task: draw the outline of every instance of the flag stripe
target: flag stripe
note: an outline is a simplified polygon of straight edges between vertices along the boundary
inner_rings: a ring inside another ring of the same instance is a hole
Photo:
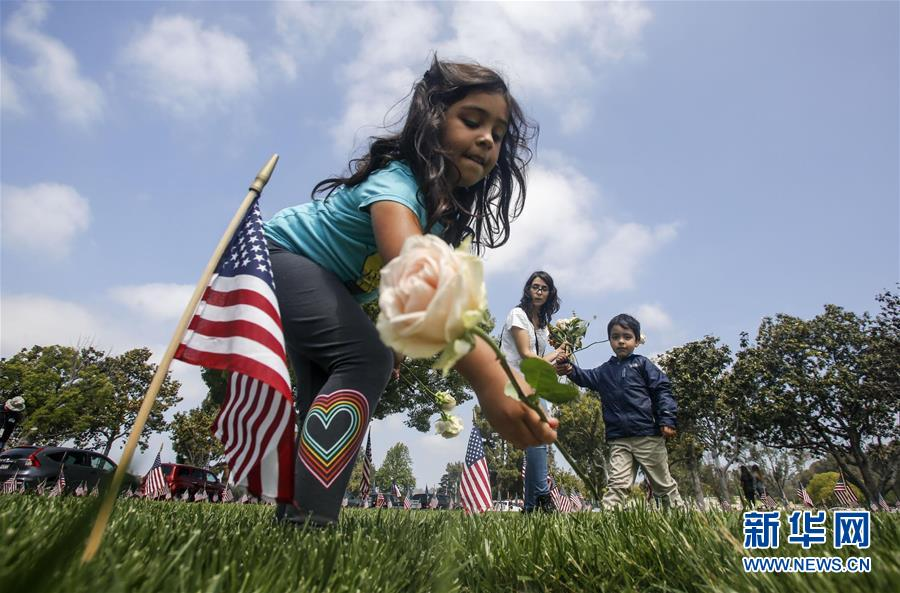
[[[190,324],[190,329],[207,338],[227,338],[235,334],[239,333],[263,345],[280,357],[284,355],[284,348],[280,341],[265,329],[249,321],[243,320],[221,321],[212,321],[196,318]]]

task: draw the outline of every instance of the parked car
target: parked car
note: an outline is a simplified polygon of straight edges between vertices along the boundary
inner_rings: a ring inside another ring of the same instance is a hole
[[[221,500],[226,487],[217,476],[208,470],[190,465],[167,463],[162,463],[161,469],[167,485],[172,496],[178,498],[182,497],[186,491],[191,499],[198,491],[205,490],[210,500]],[[146,481],[146,475],[142,481]]]
[[[0,483],[14,477],[17,482],[23,483],[26,489],[32,489],[43,483],[48,488],[55,485],[62,469],[65,475],[66,491],[73,492],[80,484],[91,490],[112,476],[118,466],[107,457],[93,451],[61,447],[22,446],[6,450],[0,453]]]
[[[502,500],[500,501],[494,501],[492,509],[493,511],[504,512],[521,512],[523,507],[519,505],[518,501],[512,500]]]

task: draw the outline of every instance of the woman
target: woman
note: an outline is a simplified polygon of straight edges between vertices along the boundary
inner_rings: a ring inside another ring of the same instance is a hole
[[[552,277],[544,271],[537,271],[532,273],[525,284],[519,305],[511,310],[507,317],[501,333],[501,349],[511,367],[520,370],[520,363],[527,358],[540,358],[552,364],[563,349],[555,350],[549,345],[549,325],[552,315],[559,310],[560,302]],[[548,470],[546,445],[540,445],[526,448],[525,495],[524,513],[531,512],[538,508],[550,513],[555,509],[550,496],[547,481]]]
[[[749,469],[744,465],[740,465],[740,483],[746,500],[750,508],[755,508],[755,500],[756,496],[755,487],[755,480]]]

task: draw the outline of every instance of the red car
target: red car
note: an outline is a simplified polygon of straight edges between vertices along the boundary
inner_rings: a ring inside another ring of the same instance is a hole
[[[201,468],[182,464],[164,463],[160,466],[166,482],[173,497],[181,498],[186,491],[191,501],[197,492],[205,490],[210,501],[221,501],[226,487],[211,471]]]

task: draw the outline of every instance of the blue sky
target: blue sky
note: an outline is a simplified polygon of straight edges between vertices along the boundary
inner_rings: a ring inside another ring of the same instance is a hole
[[[444,58],[470,59],[502,69],[529,115],[542,125],[524,214],[513,225],[511,242],[485,257],[490,310],[502,321],[532,269],[546,269],[557,279],[563,315],[598,316],[587,339],[602,339],[607,318],[628,311],[644,322],[648,356],[711,333],[734,346],[741,331],[755,332],[761,317],[781,312],[810,318],[831,302],[859,312],[875,308],[874,296],[898,282],[900,211],[898,2],[527,4],[145,2],[1,3],[0,8],[2,239],[0,303],[0,352],[4,357],[32,344],[89,343],[114,353],[145,344],[161,355],[203,266],[254,175],[273,152],[282,157],[261,203],[265,218],[284,207],[306,201],[314,182],[345,169],[349,158],[426,68],[433,50]],[[463,459],[466,435],[451,441],[405,429],[399,415],[373,425],[375,462],[399,439],[410,445],[419,486],[437,482],[447,462]],[[205,394],[198,370],[176,363],[185,408],[196,406]],[[592,367],[610,356],[604,344],[584,352],[581,363]],[[136,460],[136,471],[150,466],[150,454]]]

